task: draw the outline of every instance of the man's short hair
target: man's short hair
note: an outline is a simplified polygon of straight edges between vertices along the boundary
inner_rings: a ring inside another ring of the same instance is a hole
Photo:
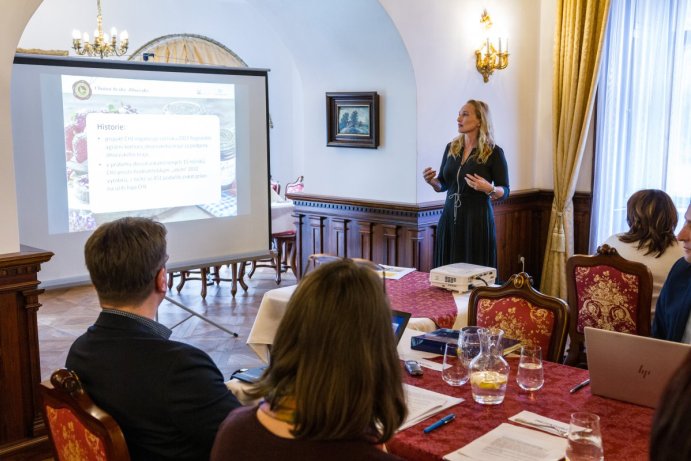
[[[113,307],[139,304],[147,298],[154,288],[156,273],[164,267],[167,259],[166,240],[166,228],[161,224],[147,218],[126,217],[99,226],[86,242],[84,252],[86,265],[101,302]]]

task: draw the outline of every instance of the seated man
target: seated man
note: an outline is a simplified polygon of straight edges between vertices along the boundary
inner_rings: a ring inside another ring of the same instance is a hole
[[[99,226],[85,244],[85,261],[103,309],[94,325],[74,342],[67,357],[66,368],[76,371],[94,402],[113,416],[123,430],[132,460],[207,460],[218,428],[230,411],[241,405],[225,385],[221,372],[206,353],[190,345],[170,340],[171,330],[155,321],[157,310],[166,293],[166,228],[161,224],[145,218],[125,218]]]
[[[652,336],[661,339],[691,344],[691,215],[691,203],[686,211],[684,225],[677,237],[683,248],[684,256],[675,263],[670,271],[661,291],[657,304],[653,323]]]

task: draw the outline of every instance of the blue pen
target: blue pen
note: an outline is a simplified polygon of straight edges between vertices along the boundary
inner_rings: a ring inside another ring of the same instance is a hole
[[[426,434],[454,420],[456,415],[452,413],[444,417],[438,421],[427,427],[422,431]]]

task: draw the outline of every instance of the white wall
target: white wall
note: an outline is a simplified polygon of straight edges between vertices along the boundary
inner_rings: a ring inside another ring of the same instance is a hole
[[[551,188],[551,49],[553,41],[554,6],[550,0],[481,1],[477,0],[351,0],[347,2],[332,0],[198,0],[194,2],[179,0],[118,0],[103,3],[104,25],[129,29],[132,51],[153,37],[173,33],[195,33],[208,36],[229,46],[251,66],[270,68],[270,109],[275,128],[271,130],[272,174],[284,183],[304,173],[308,193],[409,203],[441,199],[421,179],[420,172],[425,165],[438,166],[445,143],[455,135],[457,109],[469,98],[485,99],[493,110],[497,140],[507,153],[513,191],[538,187]],[[38,0],[20,2],[4,0],[0,38],[0,205],[4,225],[0,227],[0,253],[16,250],[18,242],[9,117],[9,83],[13,51],[22,30]],[[381,145],[378,150],[326,147],[325,91],[374,91],[381,95]],[[91,31],[96,22],[94,0],[45,0],[29,23],[19,45],[26,48],[68,49],[73,27]],[[486,85],[474,67],[474,50],[478,45],[479,18],[484,6],[511,39],[509,68],[495,73]]]
[[[2,0],[0,7],[1,12],[0,19],[0,216],[2,216],[2,225],[0,225],[0,254],[11,253],[19,251],[19,237],[17,215],[13,155],[11,133],[10,110],[10,100],[11,66],[18,40],[27,21],[41,0],[29,0],[21,2],[17,2],[10,0]]]
[[[500,1],[458,0],[437,0],[422,2],[415,0],[380,0],[400,31],[409,53],[415,70],[417,97],[418,160],[417,171],[418,202],[441,199],[422,179],[420,172],[427,166],[439,167],[444,147],[457,133],[456,117],[459,109],[468,99],[480,99],[488,103],[493,115],[496,141],[505,151],[509,168],[511,189],[518,190],[536,187],[536,164],[541,169],[551,170],[551,155],[542,156],[537,147],[538,122],[551,114],[540,113],[538,102],[545,93],[548,98],[551,94],[551,86],[540,85],[539,71],[542,66],[550,66],[550,61],[545,62],[541,45],[546,42],[552,43],[550,30],[546,39],[541,33],[542,19],[540,3],[534,0]],[[479,18],[486,6],[496,29],[509,38],[509,65],[507,69],[495,72],[486,84],[476,69],[474,51],[484,40]],[[554,21],[554,15],[544,21]]]

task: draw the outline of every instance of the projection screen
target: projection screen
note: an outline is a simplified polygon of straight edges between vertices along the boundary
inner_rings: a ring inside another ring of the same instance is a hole
[[[83,258],[83,245],[90,234],[99,224],[126,216],[147,216],[165,224],[168,231],[169,270],[213,265],[268,254],[270,245],[269,147],[268,134],[268,70],[65,58],[16,55],[13,68],[11,102],[15,169],[21,244],[55,252],[54,258],[42,267],[40,277],[45,286],[64,286],[89,280]]]

